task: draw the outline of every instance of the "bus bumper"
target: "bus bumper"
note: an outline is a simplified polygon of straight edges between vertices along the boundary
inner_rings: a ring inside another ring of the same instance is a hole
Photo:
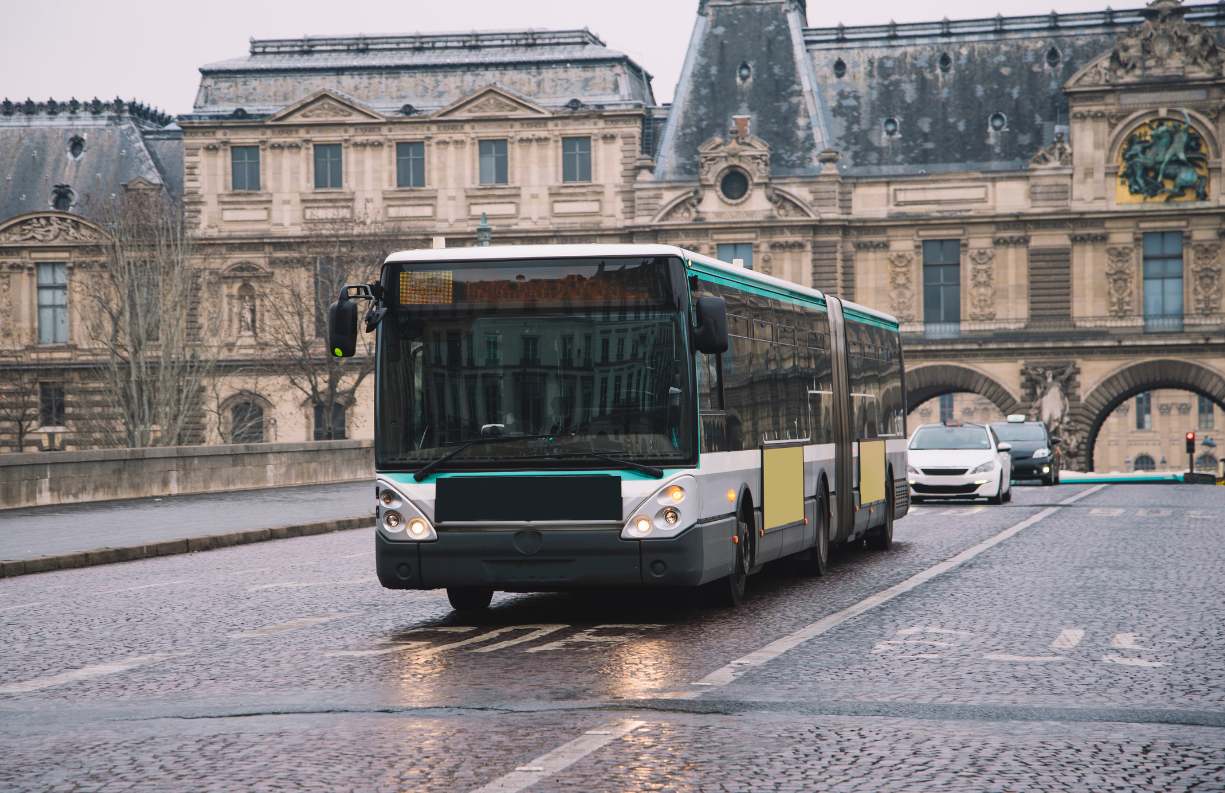
[[[693,526],[675,538],[656,540],[623,540],[619,530],[439,530],[437,541],[422,543],[389,541],[376,531],[376,564],[379,581],[388,589],[430,589],[448,587],[484,587],[506,591],[542,591],[611,587],[693,587],[731,574],[734,547],[730,541],[735,522],[733,518]]]

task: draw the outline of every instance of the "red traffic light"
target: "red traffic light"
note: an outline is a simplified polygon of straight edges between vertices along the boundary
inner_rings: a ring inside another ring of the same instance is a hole
[[[1186,450],[1187,454],[1194,454],[1196,439],[1196,434],[1194,431],[1190,431],[1185,434]]]
[[[1194,442],[1196,438],[1196,433],[1193,431],[1188,431],[1185,436],[1187,441]]]

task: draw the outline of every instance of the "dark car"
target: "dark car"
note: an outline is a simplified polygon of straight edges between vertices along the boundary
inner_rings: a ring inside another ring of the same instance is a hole
[[[1052,438],[1043,422],[1025,420],[1025,416],[1009,416],[1007,421],[992,423],[992,428],[1000,440],[1011,444],[1012,478],[1016,480],[1037,479],[1045,485],[1059,484],[1061,461],[1057,438]]]

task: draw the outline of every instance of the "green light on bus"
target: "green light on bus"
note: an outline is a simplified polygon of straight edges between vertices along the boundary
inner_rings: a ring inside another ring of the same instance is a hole
[[[333,355],[336,357],[344,357],[341,348],[335,347],[333,350]]]

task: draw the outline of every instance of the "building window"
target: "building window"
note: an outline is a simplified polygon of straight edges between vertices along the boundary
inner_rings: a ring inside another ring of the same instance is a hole
[[[501,361],[500,344],[500,337],[496,334],[486,334],[485,341],[485,364],[488,366],[500,365]]]
[[[231,148],[232,182],[232,191],[257,191],[261,190],[260,179],[260,151],[258,146],[236,146]]]
[[[343,187],[342,158],[342,149],[340,144],[315,144],[313,148],[314,152],[314,188],[319,189],[338,189]]]
[[[1152,430],[1152,396],[1150,392],[1144,392],[1137,395],[1135,402],[1135,428],[1138,430]]]
[[[244,400],[232,405],[230,412],[231,424],[230,441],[235,444],[258,443],[264,442],[264,413],[261,405],[249,400]]]
[[[749,176],[742,170],[738,168],[729,168],[720,179],[719,190],[723,198],[730,202],[739,202],[747,196],[750,186]]]
[[[1179,231],[1165,232],[1148,232],[1143,235],[1143,282],[1145,327],[1149,330],[1181,330],[1183,317],[1183,233]]]
[[[1198,396],[1198,429],[1203,430],[1209,430],[1214,429],[1214,412],[1215,404],[1210,398],[1202,396]]]
[[[397,187],[425,187],[425,151],[423,142],[396,143],[396,165]]]
[[[539,338],[534,336],[524,336],[522,339],[521,360],[521,364],[526,365],[533,365],[539,363]]]
[[[735,259],[740,259],[743,265],[747,269],[753,269],[753,247],[752,243],[719,243],[717,247],[716,257],[724,262],[735,263]]]
[[[922,247],[923,261],[923,283],[924,319],[927,335],[933,337],[958,336],[960,319],[960,240],[925,240]]]
[[[74,193],[70,185],[64,184],[57,184],[53,186],[52,195],[52,208],[58,211],[69,211],[72,206],[74,198]]]
[[[39,344],[63,344],[68,342],[67,278],[66,263],[39,263],[37,267],[37,295]]]
[[[1156,471],[1156,464],[1153,458],[1146,454],[1140,454],[1135,458],[1133,466],[1135,471]]]
[[[39,383],[40,401],[40,427],[65,427],[64,392],[62,384],[44,383]]]
[[[939,417],[940,423],[947,423],[955,420],[954,401],[954,395],[950,393],[940,395],[939,400]]]
[[[314,404],[314,440],[339,440],[346,439],[346,409],[344,405],[334,401],[331,412],[331,421],[327,422],[328,412],[325,404],[319,403]]]
[[[485,140],[479,142],[479,176],[481,185],[503,185],[508,183],[508,149],[506,140]]]
[[[591,139],[587,137],[568,137],[562,139],[563,173],[563,182],[590,182],[592,178],[591,155]]]

